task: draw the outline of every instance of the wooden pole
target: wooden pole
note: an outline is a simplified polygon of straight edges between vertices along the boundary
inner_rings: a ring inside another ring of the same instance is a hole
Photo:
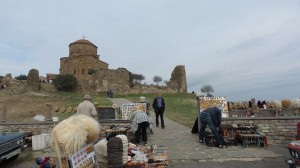
[[[2,104],[4,105],[0,106],[1,108],[0,107],[1,115],[1,122],[5,122],[6,120],[6,114],[7,108],[6,104]]]
[[[46,119],[47,121],[51,121],[52,120],[51,117],[51,111],[52,107],[50,103],[46,103],[47,109],[47,118]]]

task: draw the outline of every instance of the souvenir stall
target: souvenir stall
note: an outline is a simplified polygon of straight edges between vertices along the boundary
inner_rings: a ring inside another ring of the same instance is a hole
[[[250,145],[256,145],[259,147],[263,147],[267,148],[268,146],[267,136],[261,134],[257,126],[253,124],[239,124],[236,126],[237,132],[236,137],[237,141],[241,143],[243,147],[247,147]]]
[[[244,147],[248,147],[250,145],[255,145],[259,147],[263,147],[267,148],[268,146],[267,136],[261,134],[257,126],[252,124],[231,124],[233,125],[225,124],[221,124],[219,130],[220,135],[222,136],[226,146],[231,145],[239,145],[239,144]],[[216,142],[213,135],[210,131],[211,130],[207,130],[206,133],[206,138],[205,136],[207,146],[212,147],[217,146]]]
[[[266,148],[268,146],[267,137],[261,133],[256,125],[252,124],[221,124],[219,130],[220,135],[222,136],[226,145],[236,145],[240,144],[244,147],[248,147],[250,145],[255,145],[260,147],[264,147]],[[194,133],[200,130],[200,121],[199,117],[201,112],[207,108],[212,107],[216,107],[220,109],[222,113],[222,118],[224,118],[228,117],[228,109],[227,98],[225,97],[203,97],[199,96],[198,98],[197,96],[197,101],[198,117],[195,123],[194,127],[192,131]],[[207,146],[216,146],[216,143],[212,133],[207,128],[206,132],[206,136],[205,138]]]
[[[112,133],[119,134],[123,134],[127,136],[129,140],[129,142],[133,142],[134,137],[134,133],[131,130],[131,124],[130,117],[132,113],[135,109],[139,109],[141,111],[146,113],[147,111],[147,104],[145,103],[126,103],[128,104],[124,104],[119,108],[117,108],[117,105],[107,106],[97,106],[97,111],[98,121],[101,125],[102,129],[100,135],[100,139],[105,138],[110,134]],[[149,133],[153,133],[152,129],[152,123],[150,122],[148,131]]]

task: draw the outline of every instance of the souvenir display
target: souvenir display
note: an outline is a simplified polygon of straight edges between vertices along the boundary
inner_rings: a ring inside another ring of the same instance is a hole
[[[70,167],[73,168],[95,168],[97,167],[97,163],[95,157],[95,153],[94,149],[93,144],[89,144],[81,149],[77,152],[70,156],[69,155]]]
[[[130,143],[129,146],[129,152],[132,157],[129,157],[132,159],[126,163],[123,168],[167,168],[169,167],[168,156],[168,148],[165,146],[154,145],[150,146],[136,146]]]

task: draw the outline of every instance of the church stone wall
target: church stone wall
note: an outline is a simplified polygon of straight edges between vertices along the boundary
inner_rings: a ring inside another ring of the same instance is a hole
[[[121,94],[129,91],[130,90],[129,85],[129,75],[128,71],[117,70],[107,69],[103,69],[96,73],[88,76],[89,77],[78,81],[80,82],[79,83],[78,91],[86,93],[103,93],[108,91],[106,90],[111,90],[116,94]]]
[[[60,73],[63,74],[73,74],[79,80],[84,78],[88,76],[89,69],[93,69],[95,70],[99,69],[100,65],[100,61],[96,58],[93,56],[78,56],[74,57],[71,57],[66,60],[62,60],[61,63],[62,65]]]
[[[97,47],[95,45],[86,43],[82,43],[78,42],[80,43],[71,43],[69,46],[69,56],[75,56],[84,54],[85,55],[97,55]]]
[[[173,70],[171,78],[167,86],[143,85],[137,85],[130,89],[129,82],[129,72],[124,69],[108,69],[109,64],[100,60],[100,56],[97,53],[97,48],[94,44],[87,40],[82,39],[74,42],[69,45],[69,56],[60,59],[60,74],[73,74],[77,78],[79,82],[78,91],[85,93],[100,93],[107,92],[107,90],[112,90],[115,94],[138,93],[151,93],[159,91],[166,92],[187,92],[186,76],[185,72],[185,68],[182,64],[178,66]],[[94,70],[95,74],[89,74],[89,70]]]
[[[139,84],[135,84],[137,85],[134,85],[128,93],[141,94],[147,94],[160,92],[167,93],[177,93],[177,90],[175,90],[169,87],[165,86],[149,85]]]

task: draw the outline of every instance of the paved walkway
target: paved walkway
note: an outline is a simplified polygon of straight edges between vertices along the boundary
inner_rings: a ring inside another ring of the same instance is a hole
[[[168,146],[169,152],[169,158],[171,163],[171,167],[204,167],[232,167],[240,164],[247,168],[247,164],[251,167],[270,167],[274,168],[279,167],[288,167],[284,160],[291,157],[289,157],[288,149],[284,146],[270,145],[268,149],[262,147],[252,146],[248,147],[234,146],[229,146],[225,149],[221,149],[214,147],[207,147],[206,144],[200,144],[198,141],[198,134],[191,134],[191,128],[182,125],[165,118],[165,123],[166,127],[162,130],[161,127],[156,127],[154,123],[153,130],[154,134],[149,134],[148,141],[148,145],[156,144],[159,145],[164,145]],[[131,103],[125,99],[120,99],[114,98],[110,99],[119,106],[124,103]],[[153,119],[155,123],[155,114],[152,112],[150,115]]]

